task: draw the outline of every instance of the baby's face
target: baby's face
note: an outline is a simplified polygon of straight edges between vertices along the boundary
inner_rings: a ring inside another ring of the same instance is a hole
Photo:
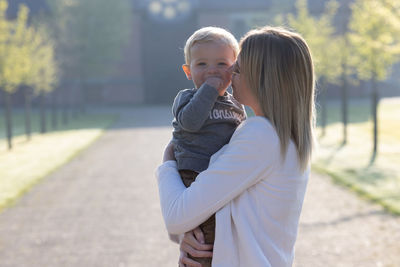
[[[229,46],[221,42],[207,42],[205,43],[197,43],[192,47],[190,51],[191,55],[191,62],[189,66],[190,70],[190,75],[188,75],[188,78],[193,80],[194,83],[197,89],[205,82],[208,77],[217,77],[222,79],[223,81],[224,88],[227,88],[231,82],[231,76],[230,67],[235,63],[235,57],[233,49]]]

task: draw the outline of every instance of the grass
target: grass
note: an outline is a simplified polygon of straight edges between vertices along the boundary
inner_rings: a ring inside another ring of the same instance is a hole
[[[388,98],[381,100],[378,111],[379,120],[379,140],[378,155],[374,163],[370,166],[370,160],[372,155],[373,125],[370,118],[370,104],[369,100],[359,100],[350,102],[348,133],[348,140],[346,145],[342,145],[343,137],[343,127],[340,121],[340,103],[336,102],[330,102],[328,106],[328,123],[325,136],[320,136],[318,141],[319,145],[315,154],[313,161],[313,169],[317,171],[327,173],[337,182],[349,188],[364,197],[380,204],[392,213],[400,215],[400,98]],[[322,133],[321,128],[317,128],[317,135]]]
[[[89,114],[82,115],[75,119],[71,119],[67,125],[60,125],[58,130],[42,134],[38,133],[39,118],[37,112],[33,112],[32,122],[33,134],[29,142],[23,133],[24,131],[23,113],[17,110],[13,115],[14,132],[13,145],[13,150],[7,150],[7,143],[5,138],[4,119],[4,114],[0,113],[0,162],[1,166],[0,171],[0,211],[17,200],[16,199],[31,188],[35,184],[58,168],[63,165],[96,140],[104,131],[118,116],[110,114]],[[48,117],[48,125],[50,121]]]

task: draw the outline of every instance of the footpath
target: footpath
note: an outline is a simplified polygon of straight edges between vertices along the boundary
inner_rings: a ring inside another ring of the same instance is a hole
[[[0,267],[118,267],[177,266],[178,254],[178,246],[169,241],[162,220],[154,171],[160,162],[163,148],[171,136],[171,116],[169,107],[141,107],[133,109],[118,110],[121,114],[120,120],[95,143],[67,164],[40,182],[11,207],[0,213]],[[296,251],[295,266],[400,266],[400,217],[395,217],[387,214],[379,207],[359,198],[346,190],[331,183],[328,177],[313,174],[310,181],[302,214]]]

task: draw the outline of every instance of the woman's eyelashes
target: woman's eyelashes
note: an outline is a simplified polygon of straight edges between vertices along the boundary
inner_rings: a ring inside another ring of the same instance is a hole
[[[240,74],[240,70],[238,65],[236,64],[238,63],[234,64],[233,71],[233,73],[238,74]]]

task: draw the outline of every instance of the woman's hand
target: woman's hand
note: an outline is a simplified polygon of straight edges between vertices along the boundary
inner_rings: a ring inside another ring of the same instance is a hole
[[[204,244],[204,235],[201,229],[198,227],[184,234],[183,238],[180,243],[180,248],[181,254],[180,252],[179,267],[201,267],[201,264],[187,257],[188,253],[189,254],[194,257],[212,257],[212,252],[213,244]]]
[[[170,160],[176,160],[174,154],[174,144],[170,141],[165,148],[163,156],[163,163]]]

